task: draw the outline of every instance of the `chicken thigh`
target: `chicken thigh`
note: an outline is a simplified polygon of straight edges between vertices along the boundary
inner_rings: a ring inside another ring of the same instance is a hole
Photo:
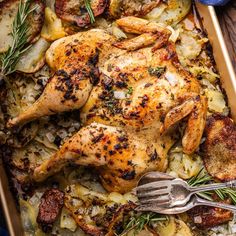
[[[128,131],[122,128],[108,126],[96,123],[92,123],[82,129],[65,143],[58,152],[40,166],[35,169],[33,178],[37,181],[43,181],[48,177],[58,172],[69,162],[84,166],[92,166],[98,169],[102,183],[106,190],[111,191],[115,191],[123,193],[130,191],[136,184],[142,175],[147,172],[156,170],[165,171],[167,167],[167,153],[169,149],[173,144],[175,140],[175,136],[169,135],[160,137],[153,132],[153,130],[147,130],[143,132]]]

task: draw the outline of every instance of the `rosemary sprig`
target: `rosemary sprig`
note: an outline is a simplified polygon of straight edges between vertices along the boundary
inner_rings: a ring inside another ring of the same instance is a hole
[[[236,204],[236,190],[234,189],[228,188],[225,188],[216,190],[210,191],[208,191],[200,193],[198,193],[198,195],[208,200],[213,201],[211,195],[215,192],[220,199],[223,200],[230,198],[235,206]],[[207,184],[213,181],[212,177],[210,176],[202,169],[197,175],[193,177],[188,180],[188,184],[191,186],[198,186]]]
[[[149,212],[147,213],[143,213],[132,216],[126,224],[125,223],[124,230],[119,236],[124,236],[128,234],[131,230],[134,230],[134,235],[136,235],[140,232],[147,226],[151,226],[155,223],[157,222],[164,221],[168,220],[168,217],[164,215],[156,214],[158,213]]]
[[[11,45],[8,49],[1,57],[1,74],[6,81],[6,76],[14,72],[15,71],[15,67],[19,60],[22,54],[27,50],[28,50],[31,45],[27,46],[25,45],[27,45],[29,26],[26,21],[27,18],[30,13],[36,9],[34,8],[30,8],[30,4],[31,0],[24,0],[26,1],[21,0],[19,4],[17,13],[15,18],[13,22],[11,36],[12,34],[13,40],[13,41]]]
[[[93,24],[95,22],[95,18],[92,10],[90,0],[84,0],[86,9],[89,15],[91,24]]]

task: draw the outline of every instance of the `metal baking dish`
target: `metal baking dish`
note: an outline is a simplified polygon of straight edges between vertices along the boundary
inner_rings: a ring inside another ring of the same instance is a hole
[[[196,3],[197,8],[201,18],[202,18],[202,22],[205,29],[208,34],[209,39],[213,48],[213,52],[217,67],[221,76],[221,81],[222,85],[225,90],[228,97],[228,102],[231,109],[231,113],[234,120],[236,121],[236,104],[235,100],[236,96],[236,78],[223,37],[216,14],[214,8],[210,6],[209,7]],[[0,159],[0,197],[2,205],[5,215],[10,235],[13,236],[19,236],[24,235],[20,219],[19,212],[17,211],[15,201],[10,191],[7,177],[3,167],[2,161]]]

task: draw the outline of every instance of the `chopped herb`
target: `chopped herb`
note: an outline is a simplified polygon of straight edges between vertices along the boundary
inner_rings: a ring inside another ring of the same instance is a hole
[[[162,76],[166,70],[166,69],[165,65],[164,67],[154,67],[156,68],[150,67],[149,66],[148,71],[150,75],[158,77],[158,78]]]
[[[89,0],[84,0],[86,9],[89,15],[91,24],[93,24],[95,22],[95,18],[91,7],[91,1]]]
[[[127,89],[126,95],[131,95],[133,92],[133,88],[132,87],[128,87],[128,91]]]

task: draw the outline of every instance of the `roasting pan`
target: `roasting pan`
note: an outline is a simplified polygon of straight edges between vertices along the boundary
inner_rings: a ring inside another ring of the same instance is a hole
[[[199,14],[202,19],[202,22],[207,34],[213,48],[213,54],[216,62],[217,68],[221,76],[221,82],[224,89],[228,97],[228,104],[231,109],[232,118],[236,121],[236,79],[234,70],[232,65],[230,59],[223,37],[216,14],[214,8],[210,6],[208,7],[196,2],[197,9]],[[22,227],[19,213],[16,207],[15,200],[10,190],[6,173],[3,167],[2,161],[0,159],[0,198],[3,210],[4,212],[10,236],[19,236],[24,235]]]

